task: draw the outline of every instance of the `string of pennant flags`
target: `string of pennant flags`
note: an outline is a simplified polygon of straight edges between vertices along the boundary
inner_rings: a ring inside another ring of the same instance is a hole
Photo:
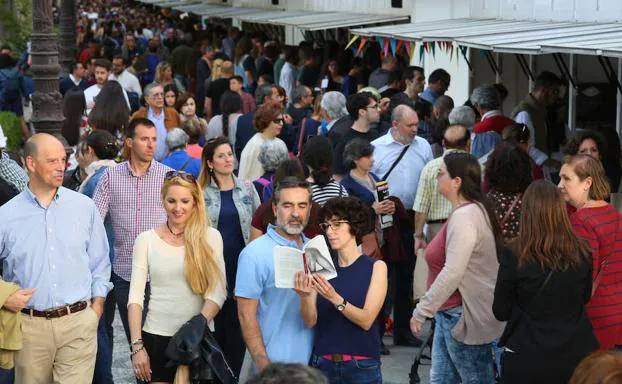
[[[360,56],[364,50],[366,45],[371,41],[376,41],[380,45],[381,51],[381,57],[385,57],[390,54],[393,55],[402,54],[408,56],[410,63],[418,52],[418,58],[421,63],[425,54],[428,53],[435,57],[437,49],[449,55],[453,61],[454,54],[458,59],[462,48],[451,41],[434,41],[418,42],[385,37],[372,37],[357,35],[353,35],[345,49],[354,49],[356,55]],[[358,41],[358,47],[354,44]]]

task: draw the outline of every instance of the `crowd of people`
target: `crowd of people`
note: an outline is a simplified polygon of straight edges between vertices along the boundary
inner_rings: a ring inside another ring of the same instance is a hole
[[[116,313],[122,320],[127,346],[134,374],[138,382],[189,383],[199,379],[231,382],[250,371],[249,383],[382,383],[381,356],[392,353],[383,336],[391,334],[393,345],[424,348],[432,331],[430,383],[605,383],[619,383],[622,340],[622,244],[618,239],[622,216],[610,202],[622,176],[619,139],[606,131],[567,132],[557,112],[563,105],[563,82],[554,72],[541,72],[533,89],[508,115],[502,110],[507,91],[502,84],[478,85],[462,105],[447,95],[452,76],[441,68],[428,73],[399,56],[382,56],[378,45],[370,42],[361,55],[334,42],[287,47],[261,33],[249,33],[217,24],[201,25],[197,18],[142,5],[81,1],[78,6],[76,59],[59,82],[65,118],[60,136],[31,132],[24,121],[22,153],[3,151],[0,160],[0,254],[3,271],[0,320],[5,325],[0,343],[0,383],[112,383],[113,321]],[[277,287],[274,252],[277,247],[301,248],[318,236],[329,246],[336,278],[301,270],[293,278],[294,289]],[[4,48],[0,53],[0,108],[21,117],[29,94],[28,52],[18,61]],[[176,358],[184,347],[211,364],[206,368]]]

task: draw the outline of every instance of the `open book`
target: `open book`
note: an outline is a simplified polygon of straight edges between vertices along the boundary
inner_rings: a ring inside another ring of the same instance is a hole
[[[275,286],[278,288],[294,288],[295,276],[296,272],[304,272],[308,274],[320,274],[329,280],[335,278],[337,275],[335,267],[325,240],[322,235],[318,235],[311,240],[300,250],[292,247],[280,246],[275,246],[273,256],[275,268]]]

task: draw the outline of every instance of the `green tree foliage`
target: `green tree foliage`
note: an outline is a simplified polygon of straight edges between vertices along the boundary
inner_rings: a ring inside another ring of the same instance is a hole
[[[32,31],[32,0],[14,0],[14,10],[6,9],[0,9],[0,23],[2,26],[5,34],[0,39],[3,44],[7,44],[11,46],[14,52],[22,52],[26,47],[27,41]]]
[[[1,126],[5,136],[7,137],[7,149],[14,151],[19,150],[21,145],[21,131],[20,122],[14,113],[10,112],[0,112],[0,126]]]

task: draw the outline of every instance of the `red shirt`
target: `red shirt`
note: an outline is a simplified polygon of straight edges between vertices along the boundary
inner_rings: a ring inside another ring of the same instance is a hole
[[[474,125],[473,130],[474,133],[483,133],[491,131],[494,131],[501,135],[504,128],[515,123],[512,119],[511,119],[502,115],[493,115],[485,119]]]
[[[447,223],[447,221],[425,249],[425,258],[428,265],[428,274],[427,287],[429,289],[445,265],[446,257],[445,250],[446,252]],[[457,289],[439,309],[439,311],[447,310],[462,305],[462,301],[460,292]]]
[[[593,264],[593,278],[601,271],[601,276],[598,286],[591,299],[585,307],[592,324],[601,349],[606,350],[611,349],[617,345],[622,345],[622,238],[618,238],[621,231],[619,227],[622,215],[610,204],[602,207],[588,208],[581,209],[572,214],[570,218],[576,233],[583,238],[587,240],[592,248]]]

